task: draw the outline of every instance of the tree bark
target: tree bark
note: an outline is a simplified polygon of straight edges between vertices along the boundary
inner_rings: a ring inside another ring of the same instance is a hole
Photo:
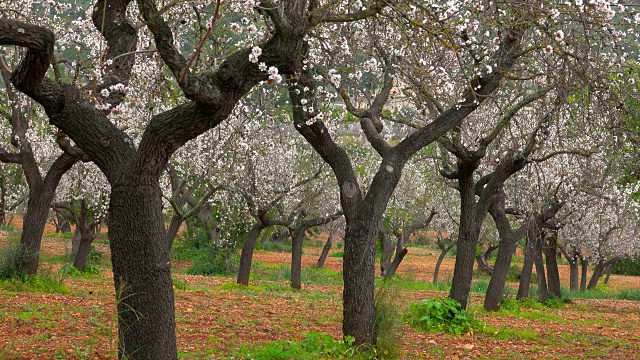
[[[347,217],[347,225],[345,233],[345,242],[343,260],[343,278],[344,282],[343,297],[343,334],[355,337],[357,343],[375,343],[374,332],[374,325],[376,316],[374,299],[375,261],[375,238],[377,234],[378,219],[367,217],[365,212],[352,221]]]
[[[74,267],[83,272],[85,269],[92,242],[95,237],[95,230],[99,223],[99,219],[92,219],[91,223],[87,223],[88,211],[84,197],[80,202],[80,209],[76,208],[75,201],[71,201],[70,206],[76,221],[76,229],[73,240],[77,240],[77,251],[74,253],[75,257],[73,265]]]
[[[438,282],[439,272],[442,263],[447,254],[451,249],[454,246],[443,249],[442,249],[437,261],[434,271],[433,278],[433,284],[435,284]]]
[[[595,288],[606,269],[613,266],[619,260],[618,256],[613,258],[606,261],[602,261],[602,260],[597,263],[595,267],[587,288],[590,290]]]
[[[447,245],[442,238],[442,236],[439,232],[438,236],[437,243],[441,251],[434,269],[433,280],[433,284],[437,284],[441,265],[447,254],[456,244],[456,241],[452,241]]]
[[[542,254],[542,244],[541,233],[538,229],[536,232],[537,234],[535,248],[536,255],[535,258],[535,263],[537,279],[538,291],[538,299],[542,302],[548,301],[548,291]]]
[[[557,298],[562,298],[561,290],[561,286],[558,266],[557,261],[558,254],[557,247],[557,234],[555,231],[551,231],[545,238],[543,248],[544,256],[545,254],[548,288],[549,292]]]
[[[292,232],[292,248],[291,271],[290,284],[292,288],[297,289],[301,289],[301,270],[302,266],[301,263],[303,243],[305,233],[307,229],[302,228],[298,228]]]
[[[42,179],[32,153],[30,152],[22,154],[24,173],[27,178],[29,189],[29,197],[27,205],[27,210],[23,219],[23,228],[20,243],[25,255],[24,260],[24,265],[25,273],[29,275],[36,274],[39,264],[39,257],[42,238],[49,213],[49,209],[55,195],[55,191],[63,174],[72,167],[78,159],[65,154],[60,155],[51,166],[44,179]]]
[[[321,254],[317,262],[317,267],[320,268],[324,267],[324,264],[328,256],[330,250],[332,246],[332,240],[333,234],[329,233],[327,240],[324,246]]]
[[[244,241],[243,247],[241,252],[239,270],[238,269],[237,283],[243,285],[248,285],[249,281],[253,253],[254,251],[256,242],[261,232],[265,226],[260,220],[257,220],[246,237]]]
[[[532,238],[528,235],[525,247],[525,256],[522,270],[520,280],[518,292],[516,298],[518,299],[527,298],[529,295],[529,291],[533,267],[534,262],[535,258],[535,244]]]
[[[501,187],[494,201],[490,207],[489,212],[494,220],[499,233],[500,241],[498,245],[498,252],[489,284],[487,290],[483,306],[488,311],[497,311],[502,301],[506,281],[511,262],[512,256],[515,252],[517,243],[523,235],[527,225],[522,225],[517,232],[513,231],[506,216],[505,210],[505,198],[504,189]]]
[[[606,284],[608,284],[612,270],[615,265],[616,264],[610,264],[605,270],[606,276],[604,282]]]
[[[451,288],[448,297],[459,302],[464,310],[466,308],[471,288],[477,243],[480,231],[480,227],[477,223],[478,217],[474,214],[478,210],[475,198],[475,194],[473,178],[474,165],[468,170],[461,166],[459,169],[459,188],[461,199],[461,206],[459,236],[457,242],[457,247],[456,260]]]
[[[492,252],[499,247],[499,243],[494,245],[491,245],[484,251],[476,255],[476,259],[479,269],[489,275],[493,274],[494,267],[490,265],[488,261],[491,257]]]
[[[588,265],[588,259],[585,255],[580,255],[581,276],[580,281],[580,291],[583,292],[586,290],[587,279]]]
[[[386,274],[391,265],[393,250],[393,241],[391,240],[391,236],[383,231],[379,231],[379,237],[381,244],[380,264],[380,268],[382,276]]]
[[[162,359],[177,358],[175,338],[174,300],[169,249],[166,245],[166,238],[162,208],[162,195],[158,180],[139,176],[134,172],[126,175],[123,180],[112,184],[111,199],[109,207],[110,226],[109,231],[118,313],[119,347],[119,358],[127,358]]]

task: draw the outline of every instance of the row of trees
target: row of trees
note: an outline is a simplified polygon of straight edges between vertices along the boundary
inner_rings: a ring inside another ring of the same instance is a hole
[[[84,254],[98,220],[107,218],[118,309],[119,357],[158,359],[177,358],[170,250],[181,222],[197,218],[207,230],[209,240],[223,248],[243,236],[238,283],[248,284],[253,246],[267,226],[287,227],[292,235],[292,286],[300,287],[301,242],[306,230],[344,215],[344,334],[354,336],[357,344],[375,342],[374,284],[376,241],[381,238],[384,274],[392,274],[406,253],[403,243],[414,230],[429,225],[456,238],[456,266],[449,296],[467,307],[480,233],[497,228],[497,257],[485,303],[487,310],[499,307],[512,255],[520,239],[527,237],[526,255],[519,296],[527,296],[531,269],[535,263],[541,297],[560,288],[554,260],[561,250],[572,264],[572,288],[577,282],[577,259],[592,260],[599,275],[616,259],[636,252],[637,210],[632,199],[633,187],[617,182],[632,172],[629,129],[638,92],[633,67],[637,58],[637,9],[621,1],[576,3],[461,1],[324,1],[312,0],[217,2],[161,2],[149,0],[99,0],[87,7],[59,0],[37,4],[24,0],[0,7],[0,67],[3,77],[1,113],[9,125],[3,129],[7,143],[0,153],[0,161],[20,165],[27,186],[3,187],[4,206],[28,198],[21,243],[26,254],[25,271],[35,274],[44,226],[50,206],[73,213],[79,230],[78,254]],[[547,257],[545,278],[541,253]],[[392,236],[397,239],[394,260]],[[9,177],[4,183],[21,183]]]

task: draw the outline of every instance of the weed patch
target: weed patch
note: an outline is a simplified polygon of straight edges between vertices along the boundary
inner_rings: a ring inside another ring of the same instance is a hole
[[[277,341],[264,345],[258,345],[251,348],[244,346],[238,351],[233,354],[234,357],[255,359],[258,360],[262,359],[266,360],[291,359],[309,360],[318,359],[344,359],[348,358],[363,359],[376,359],[375,351],[368,349],[364,349],[354,346],[354,338],[348,337],[343,341],[333,339],[330,335],[322,333],[313,332],[306,335],[306,337],[300,341]]]
[[[414,328],[429,331],[443,331],[457,335],[484,328],[485,324],[481,321],[476,319],[465,310],[461,309],[461,305],[456,301],[448,298],[444,299],[438,296],[431,299],[424,299],[410,305],[407,310],[404,317],[407,322]]]

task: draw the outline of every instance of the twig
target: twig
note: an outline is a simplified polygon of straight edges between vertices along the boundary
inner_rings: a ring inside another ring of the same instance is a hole
[[[212,29],[218,18],[221,0],[217,0],[216,5],[215,11],[210,25],[205,35],[202,39],[196,51],[189,60],[178,82],[179,85],[183,85],[187,73],[190,67],[195,59],[200,53],[204,44],[211,33]]]

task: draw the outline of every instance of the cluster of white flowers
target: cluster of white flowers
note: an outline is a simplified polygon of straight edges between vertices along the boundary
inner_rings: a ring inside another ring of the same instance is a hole
[[[258,63],[258,58],[262,53],[262,49],[258,46],[254,46],[252,49],[250,54],[249,55],[249,61],[253,63]]]

